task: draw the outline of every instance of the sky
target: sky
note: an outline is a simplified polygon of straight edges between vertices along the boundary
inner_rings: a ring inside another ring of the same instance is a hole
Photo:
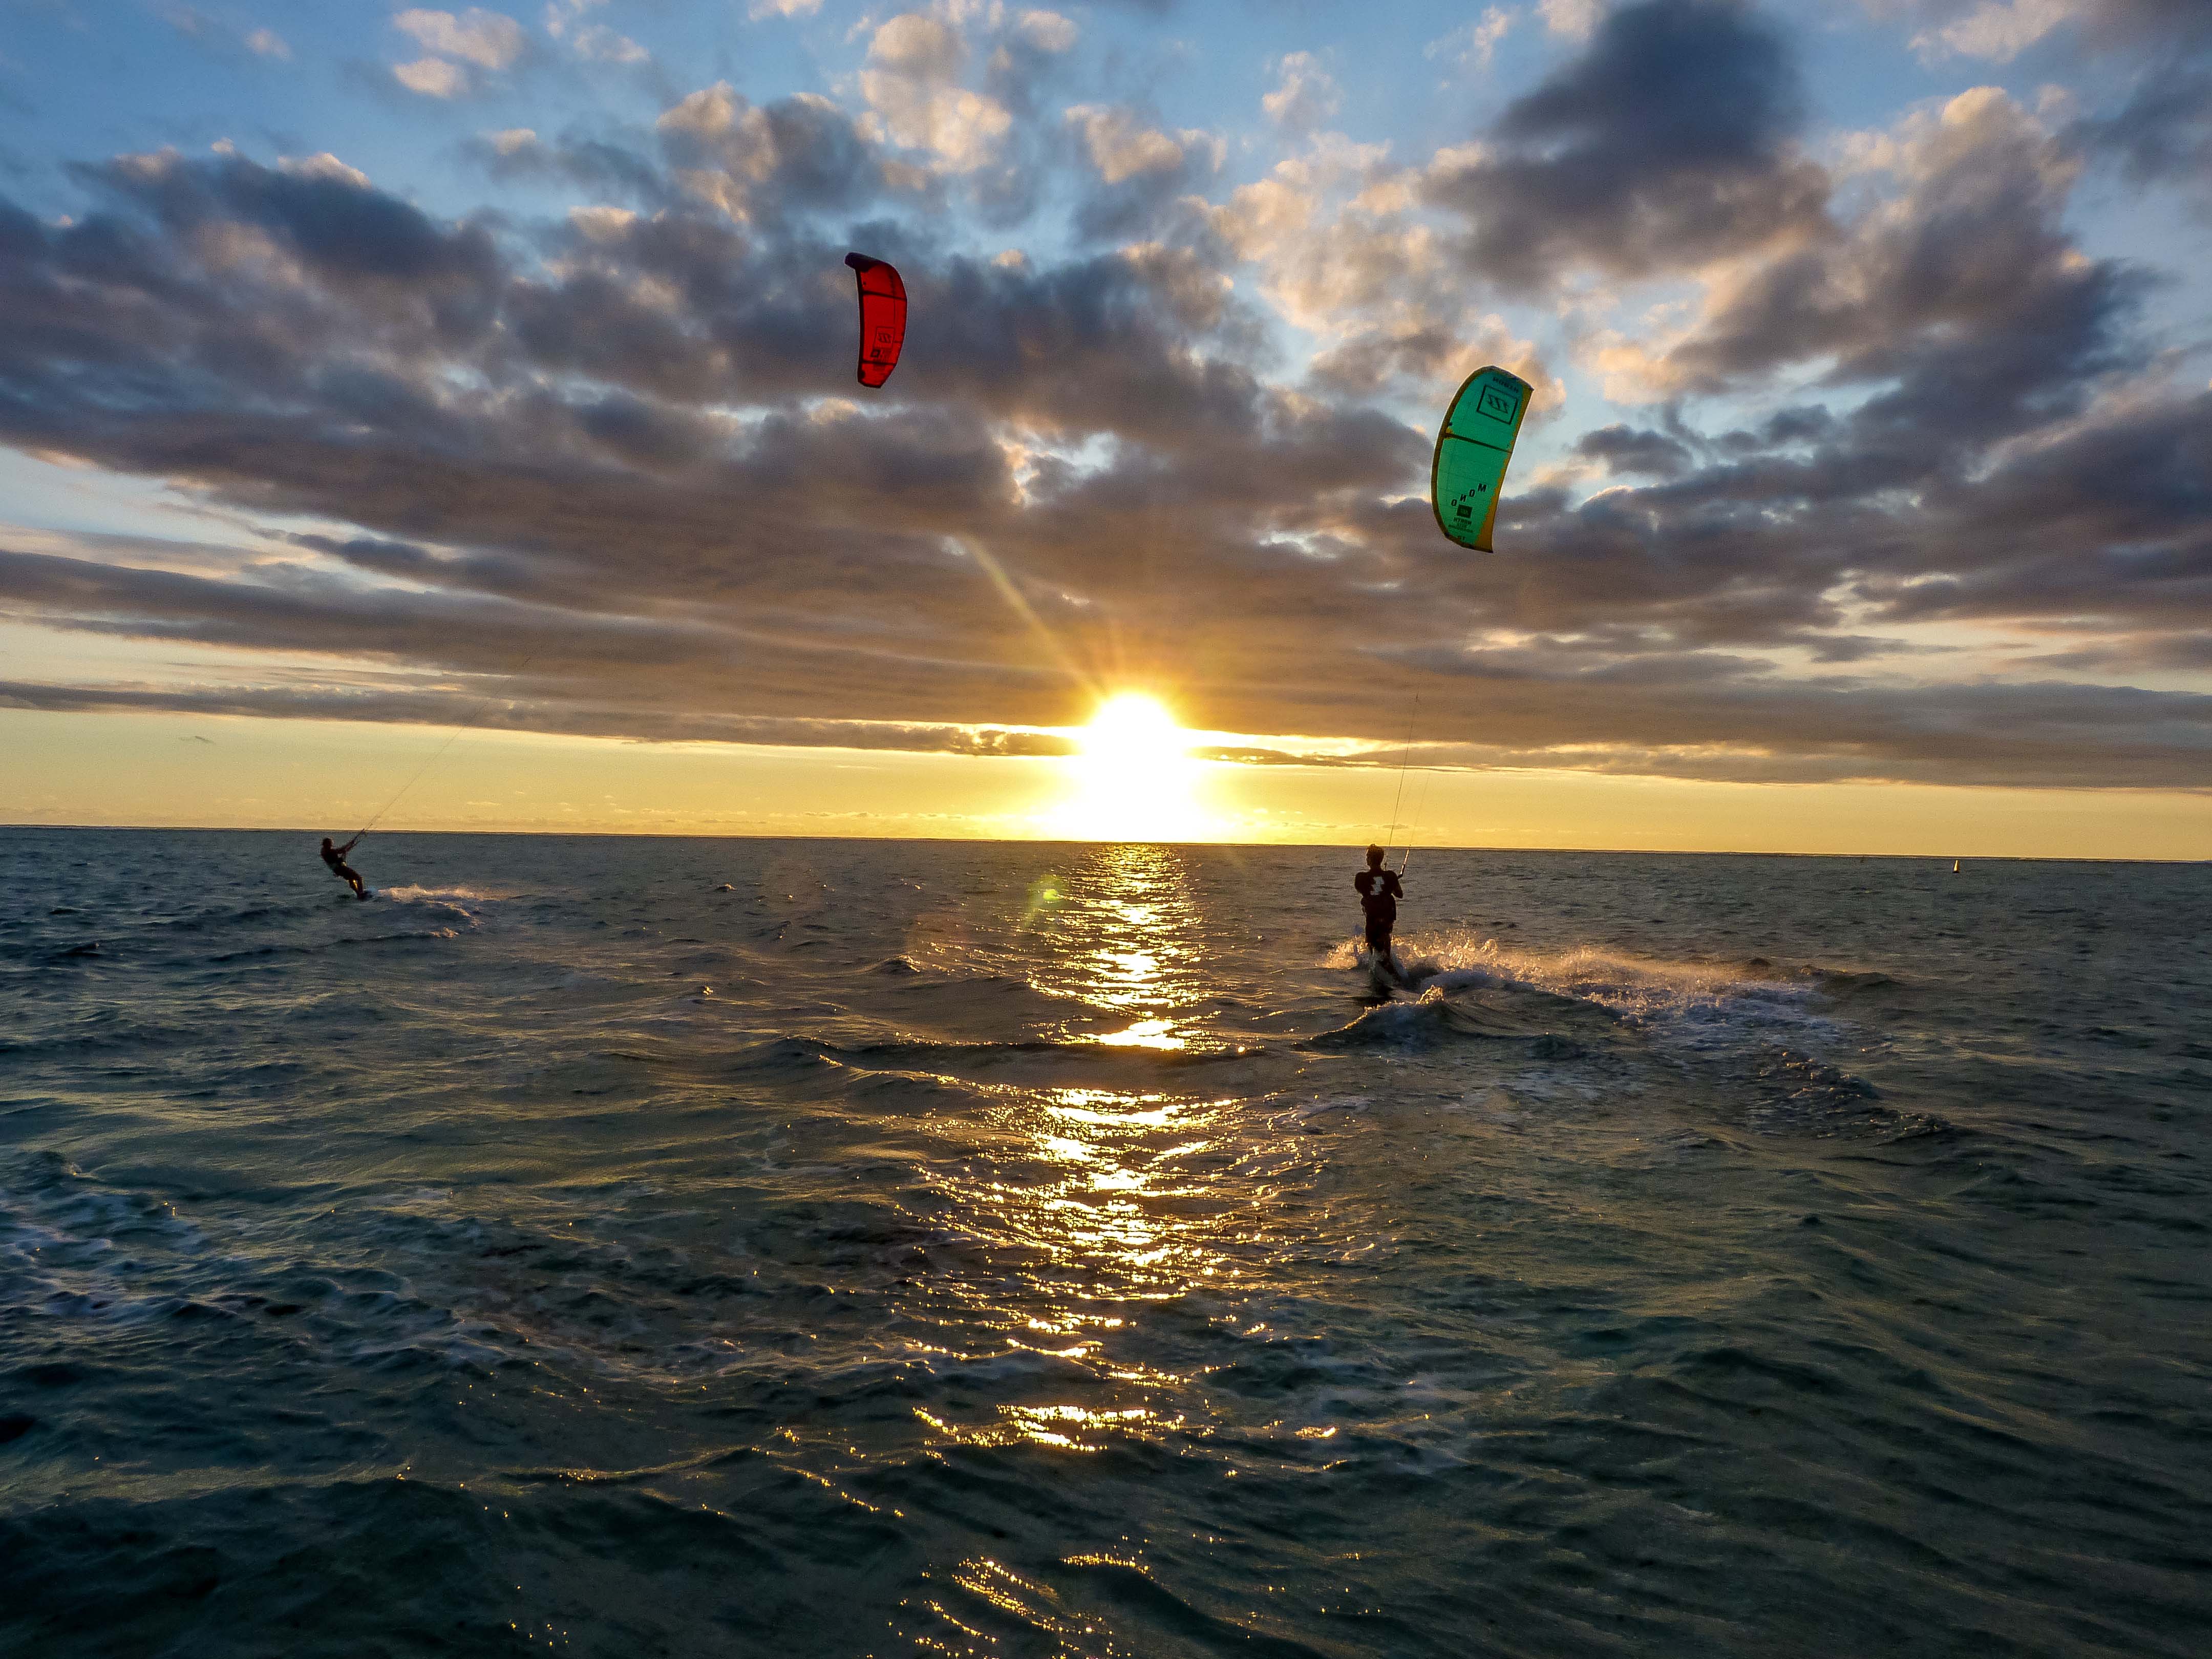
[[[2212,857],[2212,13],[2203,0],[1552,0],[1479,5],[1172,0],[865,8],[833,0],[560,0],[507,8],[0,0],[0,822],[509,830],[1211,839],[1996,855]],[[1436,423],[1461,380],[1494,362],[1536,388],[1489,555],[1445,540],[1426,499]],[[860,388],[851,249],[896,263],[912,299],[905,356],[881,392]],[[1152,696],[1193,735],[1109,763],[1084,732],[1102,702]]]

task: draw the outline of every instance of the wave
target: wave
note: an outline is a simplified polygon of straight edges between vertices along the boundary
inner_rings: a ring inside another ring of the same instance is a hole
[[[1891,1000],[1910,989],[1905,981],[1887,972],[1833,969],[1817,972],[1815,978],[1816,988],[1826,998],[1836,1004]]]
[[[1413,934],[1400,944],[1398,953],[1407,988],[1418,994],[1486,988],[1534,991],[1600,1007],[1634,1022],[1674,1018],[1753,1005],[1775,1009],[1802,1007],[1819,981],[1811,975],[1791,972],[1757,957],[1737,963],[1644,957],[1594,945],[1543,947],[1510,944],[1473,933]],[[1357,940],[1337,945],[1324,960],[1328,968],[1347,969],[1365,964],[1366,954]]]
[[[150,1322],[196,1305],[161,1270],[170,1261],[202,1256],[209,1242],[198,1227],[179,1217],[172,1205],[154,1194],[106,1186],[51,1151],[40,1150],[0,1171],[0,1318],[19,1328],[31,1320],[112,1323]]]
[[[1366,1010],[1346,1024],[1308,1039],[1304,1047],[1329,1050],[1382,1047],[1424,1048],[1456,1039],[1529,1042],[1539,1057],[1566,1059],[1583,1053],[1582,1046],[1541,1018],[1511,1009],[1454,1000],[1448,987],[1432,983],[1413,999],[1389,1001]]]
[[[811,1037],[787,1036],[761,1043],[734,1056],[746,1068],[797,1073],[830,1066],[865,1072],[905,1072],[935,1074],[1013,1066],[1066,1067],[1082,1073],[1110,1068],[1176,1069],[1249,1057],[1256,1049],[1216,1045],[1188,1048],[1117,1043],[1085,1036],[982,1042],[940,1041],[918,1037],[842,1044]]]
[[[366,945],[434,940],[450,940],[459,936],[457,930],[450,927],[432,927],[416,931],[395,932],[333,938],[305,944],[283,943],[253,946],[210,955],[204,959],[209,965],[226,965],[274,958],[317,956],[331,951]]]
[[[437,904],[460,910],[512,899],[517,896],[463,886],[434,888],[410,884],[373,889],[375,898],[405,904]]]

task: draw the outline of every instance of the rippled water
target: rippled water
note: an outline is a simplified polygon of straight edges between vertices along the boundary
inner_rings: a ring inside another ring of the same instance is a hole
[[[2212,1234],[2208,1234],[2212,871],[2199,867],[1437,852],[1413,860],[1400,936],[1418,991],[1391,995],[1358,963],[1350,855],[1321,851],[383,836],[356,860],[383,897],[354,904],[298,836],[0,832],[0,1650],[78,1654],[492,1653],[529,1644],[604,1655],[2201,1654],[2212,1601]]]

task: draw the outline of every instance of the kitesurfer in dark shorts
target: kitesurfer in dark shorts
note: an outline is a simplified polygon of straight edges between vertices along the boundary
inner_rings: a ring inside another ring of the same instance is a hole
[[[368,896],[362,876],[343,861],[361,838],[357,836],[343,847],[334,847],[331,839],[326,836],[322,840],[319,855],[331,870],[350,886],[356,898],[365,900]]]
[[[1396,915],[1396,901],[1403,896],[1399,874],[1382,867],[1386,850],[1378,846],[1370,846],[1366,852],[1367,868],[1355,876],[1354,884],[1360,895],[1364,917],[1364,940],[1370,949],[1395,968],[1392,938]]]

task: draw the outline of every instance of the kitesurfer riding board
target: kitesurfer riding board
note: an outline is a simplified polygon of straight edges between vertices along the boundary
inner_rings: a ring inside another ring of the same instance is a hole
[[[1402,983],[1404,975],[1395,956],[1392,938],[1396,915],[1396,901],[1404,896],[1399,873],[1384,868],[1385,848],[1370,845],[1366,850],[1366,868],[1354,876],[1354,885],[1360,895],[1364,920],[1364,939],[1379,969]]]
[[[334,847],[331,838],[325,836],[322,840],[319,855],[330,869],[349,885],[356,899],[365,901],[370,896],[361,875],[343,861],[361,838],[358,835],[343,847]]]

